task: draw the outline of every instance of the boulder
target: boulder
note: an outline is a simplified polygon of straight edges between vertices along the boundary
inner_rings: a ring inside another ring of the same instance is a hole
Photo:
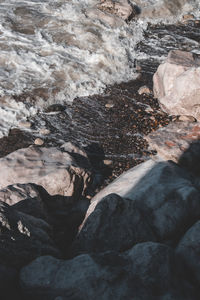
[[[82,229],[72,245],[71,252],[73,256],[82,253],[100,252],[109,250],[118,251],[123,251],[132,247],[134,244],[146,241],[156,241],[157,238],[152,229],[148,218],[141,213],[135,202],[129,199],[124,199],[115,194],[110,194],[100,201],[93,213],[90,215]]]
[[[186,300],[196,299],[193,288],[182,278],[183,273],[177,264],[173,250],[164,245],[153,243],[142,243],[134,247],[124,254],[120,254],[110,251],[99,254],[93,255],[84,254],[67,261],[57,259],[50,256],[39,257],[20,271],[20,283],[24,294],[27,299],[37,300],[44,299],[52,300],[57,299],[65,299],[72,300],[79,299],[84,300],[88,299],[107,300],[114,299],[118,300],[125,299],[127,300],[132,299],[148,300],[161,299]]]
[[[35,258],[42,255],[49,254],[59,256],[60,254],[53,241],[51,237],[52,233],[52,230],[49,224],[43,220],[23,213],[18,211],[12,207],[7,204],[0,201],[0,264],[4,264],[11,267],[19,268],[26,264]]]
[[[180,241],[176,249],[176,253],[181,257],[185,265],[188,269],[189,276],[200,286],[200,221],[199,221],[193,225],[186,233]]]
[[[183,115],[190,115],[199,120],[200,118],[200,108],[199,104],[200,90],[200,57],[195,54],[178,50],[173,50],[169,52],[167,59],[159,67],[153,77],[154,92],[154,96],[158,99],[160,104],[164,111],[170,114]]]
[[[86,212],[89,205],[89,200],[85,198],[82,198],[78,201],[74,201],[73,197],[70,197],[58,195],[51,196],[44,188],[35,184],[14,184],[16,185],[11,185],[1,190],[0,191],[0,199],[1,201],[10,205],[16,210],[21,213],[35,217],[41,219],[50,224],[53,232],[53,237],[56,244],[61,249],[67,249],[76,235],[78,230],[79,226],[83,220]]]
[[[196,176],[200,175],[199,167],[200,161],[199,153],[200,147],[200,143],[199,139],[200,135],[200,122],[194,122],[192,123],[187,121],[185,122],[180,121],[177,117],[175,122],[171,122],[168,126],[160,128],[154,132],[151,133],[147,136],[145,138],[147,141],[151,150],[156,150],[159,156],[166,160],[171,160],[184,166],[187,170],[191,172]]]
[[[89,164],[88,160],[84,169],[83,165],[79,165],[73,156],[54,147],[50,148],[39,148],[35,146],[31,146],[28,148],[20,149],[0,159],[0,167],[1,171],[0,180],[0,189],[4,188],[9,185],[17,183],[33,183],[38,184],[44,187],[50,195],[58,194],[68,196],[73,196],[74,200],[78,199],[84,192],[87,187],[91,173],[88,168]]]
[[[151,159],[127,171],[101,191],[93,198],[87,212],[86,217],[81,227],[83,231],[86,225],[86,221],[93,212],[95,213],[95,208],[102,200],[106,196],[112,193],[115,193],[124,198],[127,198],[135,202],[135,206],[148,224],[154,233],[157,241],[161,242],[173,243],[180,239],[182,235],[200,216],[200,193],[193,183],[193,177],[183,169],[176,164],[170,161],[155,160]],[[145,232],[146,222],[145,222],[138,233],[138,239],[143,238],[143,229]],[[88,239],[90,239],[90,230],[93,231],[91,222],[87,232]],[[129,218],[129,214],[126,209],[123,216]],[[130,224],[129,231],[133,230],[132,225],[134,221]],[[110,238],[105,231],[105,239]],[[125,223],[120,220],[122,227]],[[113,221],[107,220],[108,224]],[[133,212],[133,216],[137,216]],[[149,240],[153,237],[149,236]],[[101,218],[104,220],[102,215]]]

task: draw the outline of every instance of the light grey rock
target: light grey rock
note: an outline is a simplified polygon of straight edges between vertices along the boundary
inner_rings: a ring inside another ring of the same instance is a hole
[[[91,174],[91,173],[87,168],[89,164],[89,161],[84,169],[83,164],[79,166],[75,158],[66,152],[63,152],[54,147],[50,148],[40,148],[32,146],[28,148],[18,150],[0,159],[0,167],[1,171],[0,180],[0,189],[4,188],[9,185],[19,183],[23,184],[26,183],[34,183],[42,186],[52,195],[58,194],[68,196],[73,196],[76,200],[83,194],[88,184],[88,180]]]
[[[187,267],[190,273],[190,279],[193,278],[200,286],[200,221],[196,223],[188,230],[179,243],[176,249],[177,254],[180,256]]]
[[[52,230],[49,224],[41,219],[25,214],[16,210],[12,207],[0,201],[0,263],[9,266],[19,268],[26,264],[30,261],[37,257],[42,255],[49,254],[59,256],[60,254],[53,241],[51,237]]]
[[[71,253],[74,255],[81,253],[85,253],[100,252],[109,250],[118,251],[123,251],[133,246],[134,244],[146,241],[156,241],[157,238],[149,224],[148,216],[143,215],[134,201],[128,199],[124,199],[115,194],[110,194],[100,201],[93,213],[90,215],[82,229],[72,245]]]
[[[122,197],[130,199],[134,201],[141,214],[147,219],[149,225],[157,237],[157,241],[173,242],[180,238],[183,233],[200,217],[200,193],[193,183],[193,177],[173,162],[167,161],[159,161],[149,160],[124,173],[112,183],[97,194],[92,200],[87,212],[86,217],[81,227],[84,231],[84,225],[87,219],[95,209],[96,205],[108,194],[115,193]],[[88,228],[88,237],[90,233]]]
[[[88,299],[107,300],[114,299],[119,300],[123,299],[127,300],[134,299],[147,300],[162,299],[185,300],[197,299],[194,294],[193,288],[183,280],[180,271],[182,272],[177,265],[173,250],[166,246],[154,243],[139,244],[123,254],[119,254],[115,252],[106,252],[96,255],[90,255],[84,254],[67,261],[61,260],[48,256],[40,257],[22,269],[20,273],[20,283],[25,296],[34,300],[46,299],[51,300],[55,299],[84,300]]]
[[[183,115],[188,115],[192,116],[198,120],[200,119],[200,106],[199,102],[200,92],[200,58],[195,54],[178,50],[173,50],[169,52],[166,61],[159,66],[153,78],[154,90],[154,95],[159,101],[161,106],[166,112],[170,114]]]

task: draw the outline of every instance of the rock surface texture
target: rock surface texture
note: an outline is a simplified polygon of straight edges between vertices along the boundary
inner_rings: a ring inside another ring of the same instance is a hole
[[[153,78],[154,90],[154,95],[159,101],[163,109],[170,114],[175,115],[191,115],[200,121],[200,106],[199,102],[200,96],[200,57],[193,53],[176,50],[169,51],[166,61],[159,66]]]
[[[194,290],[190,284],[185,283],[183,270],[178,266],[178,262],[172,249],[164,245],[150,242],[139,244],[132,248],[124,254],[119,254],[115,252],[107,252],[96,255],[92,254],[87,254],[78,256],[71,260],[65,261],[48,256],[40,257],[21,270],[20,278],[21,286],[27,298],[31,297],[34,300],[46,299],[50,300],[57,299],[81,299],[86,300],[90,299],[105,300],[115,299],[119,300],[124,299],[151,299],[170,299],[177,300],[181,299],[186,300],[196,299],[194,295]]]
[[[0,167],[1,171],[0,180],[0,187],[1,189],[9,185],[17,183],[34,183],[43,186],[49,194],[53,195],[58,194],[68,196],[73,196],[76,200],[83,194],[90,176],[89,163],[86,158],[79,164],[81,154],[76,155],[64,152],[56,148],[40,148],[32,146],[28,148],[18,150],[8,155],[0,160]]]

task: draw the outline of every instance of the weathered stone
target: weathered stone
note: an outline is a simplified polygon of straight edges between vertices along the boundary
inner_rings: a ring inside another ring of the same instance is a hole
[[[156,236],[158,241],[168,241],[173,242],[180,238],[183,233],[200,217],[200,192],[193,184],[193,177],[174,163],[169,161],[149,160],[124,173],[112,183],[97,194],[92,200],[86,215],[85,221],[86,220],[95,209],[96,205],[107,195],[111,193],[115,193],[123,197],[131,199],[139,210],[141,214],[145,217]],[[81,227],[84,230],[84,221]],[[88,228],[88,237],[90,233]]]
[[[176,249],[177,254],[181,257],[184,263],[188,269],[189,270],[190,278],[194,280],[200,285],[200,221],[196,223],[188,230],[179,243]]]
[[[73,196],[76,200],[82,195],[87,187],[89,176],[90,178],[91,172],[87,169],[89,165],[88,161],[84,156],[84,162],[87,161],[87,165],[85,169],[81,160],[81,167],[77,162],[76,158],[68,153],[61,151],[56,148],[39,148],[32,146],[25,149],[21,149],[14,152],[1,159],[0,160],[0,167],[1,171],[0,180],[0,187],[1,189],[9,185],[17,183],[34,183],[42,186],[52,195],[58,194],[68,196]]]
[[[194,174],[196,175],[200,172],[197,172],[199,167],[199,155],[198,153],[200,145],[200,140],[199,142],[200,134],[200,126],[199,122],[195,123],[187,122],[172,122],[167,127],[163,127],[145,137],[149,144],[149,148],[152,150],[156,150],[159,156],[166,160],[172,160],[177,163],[181,163],[182,166]]]
[[[10,266],[19,268],[26,264],[30,261],[37,257],[42,255],[49,254],[59,256],[59,251],[55,246],[51,238],[51,228],[46,222],[41,219],[28,215],[18,211],[6,204],[0,201],[0,263]]]
[[[179,268],[172,249],[164,245],[153,243],[143,243],[138,245],[121,255],[114,252],[107,252],[96,255],[85,255],[78,256],[71,260],[66,261],[57,259],[49,256],[40,257],[21,270],[20,278],[21,286],[25,296],[34,300],[49,299],[47,300],[62,299],[66,299],[70,300],[79,299],[84,300],[88,299],[107,300],[114,299],[118,300],[125,299],[133,299],[150,300],[158,299],[183,300],[196,300],[193,288],[182,279],[183,272]]]
[[[127,199],[123,199],[119,196],[115,194],[110,194],[100,201],[93,213],[90,215],[80,233],[73,243],[71,253],[73,255],[81,253],[85,253],[100,252],[109,250],[118,251],[122,251],[128,249],[137,243],[147,241],[156,241],[156,237],[151,227],[150,221],[147,216],[142,214],[134,201]]]
[[[197,119],[200,119],[200,107],[199,103],[200,91],[200,58],[195,54],[178,50],[174,50],[169,52],[168,56],[165,62],[160,65],[157,70],[153,77],[154,87],[154,93],[155,97],[159,100],[161,106],[164,110],[170,114],[185,115],[190,115]]]
[[[34,142],[35,145],[39,145],[40,146],[44,144],[44,141],[42,139],[38,138],[36,138]]]
[[[146,86],[144,86],[140,87],[140,89],[138,90],[138,94],[140,95],[145,94],[149,95],[147,94],[151,94],[151,90]]]
[[[103,11],[116,15],[124,20],[128,20],[134,13],[133,7],[128,0],[121,0],[117,1],[111,0],[101,0],[101,3],[97,5],[98,8]]]

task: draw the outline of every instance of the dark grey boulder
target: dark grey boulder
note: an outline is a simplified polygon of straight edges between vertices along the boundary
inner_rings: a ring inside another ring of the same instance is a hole
[[[176,300],[194,300],[198,299],[195,295],[193,287],[185,282],[182,276],[182,270],[177,267],[177,260],[172,249],[167,246],[155,243],[143,243],[137,245],[130,250],[122,254],[110,251],[99,254],[93,255],[84,254],[67,261],[57,259],[50,256],[39,257],[20,271],[20,282],[22,290],[26,298],[34,300],[55,300],[53,299],[84,300],[92,299],[101,300],[108,300],[112,299],[119,300],[153,300],[157,299],[162,300],[167,300],[171,299]]]
[[[86,221],[84,226],[72,245],[72,249],[71,251],[72,255],[76,255],[80,253],[102,252],[107,250],[122,251],[131,248],[134,244],[146,241],[156,241],[157,238],[149,224],[149,220],[141,212],[134,201],[128,199],[124,199],[115,194],[110,194],[103,199],[96,207],[96,208]]]
[[[26,264],[35,258],[42,255],[49,254],[54,255],[59,257],[60,254],[53,241],[51,237],[52,229],[48,223],[43,220],[23,213],[16,210],[12,207],[0,201],[0,263],[4,264],[8,266],[19,268]]]
[[[190,277],[190,279],[193,279],[200,287],[200,221],[199,221],[193,225],[186,233],[180,241],[176,249],[176,253],[181,257],[185,265],[188,269],[188,273]]]
[[[93,198],[87,212],[86,216],[76,240],[76,253],[87,252],[100,251],[108,249],[115,250],[115,245],[119,251],[142,241],[152,241],[163,242],[170,245],[175,245],[186,231],[200,218],[200,192],[193,182],[193,177],[186,171],[171,161],[156,161],[150,160],[136,167],[131,169],[123,174]],[[116,193],[125,199],[123,200],[112,200],[116,207],[108,204],[110,193]],[[119,206],[127,207],[120,210]],[[127,236],[127,239],[122,236]],[[118,237],[120,241],[117,241]]]

